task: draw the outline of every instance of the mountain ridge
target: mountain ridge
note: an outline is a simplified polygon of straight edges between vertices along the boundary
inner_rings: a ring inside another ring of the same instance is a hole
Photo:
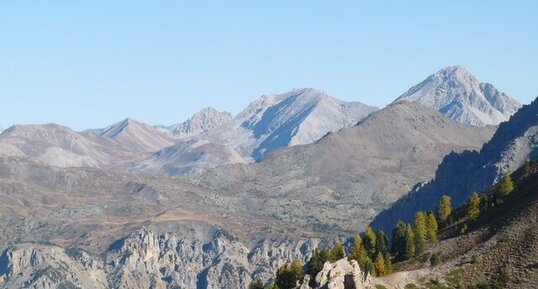
[[[431,75],[421,82],[414,86],[397,98],[394,102],[398,102],[404,100],[415,101],[427,106],[433,107],[449,117],[458,121],[466,124],[482,126],[487,125],[497,125],[506,120],[521,107],[521,104],[504,93],[497,90],[492,84],[481,82],[467,71],[463,66],[459,65],[446,67]]]

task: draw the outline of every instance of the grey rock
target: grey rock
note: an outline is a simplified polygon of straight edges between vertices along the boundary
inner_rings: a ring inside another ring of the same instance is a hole
[[[449,117],[462,123],[466,124],[482,126],[487,125],[497,125],[506,120],[520,108],[521,104],[504,93],[497,90],[492,84],[480,82],[473,76],[462,66],[449,66],[430,76],[422,82],[411,88],[395,100],[395,102],[404,101],[413,101],[434,108]]]

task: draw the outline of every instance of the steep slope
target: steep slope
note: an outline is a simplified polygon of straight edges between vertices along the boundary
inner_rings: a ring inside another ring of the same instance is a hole
[[[201,110],[185,121],[185,122],[170,126],[166,128],[170,133],[176,137],[187,137],[201,134],[208,131],[232,121],[233,118],[231,114],[227,112],[222,112],[218,111],[211,107],[208,107]]]
[[[390,228],[398,219],[409,220],[416,210],[430,210],[434,208],[441,195],[445,194],[451,196],[455,205],[460,205],[474,192],[481,192],[499,180],[500,175],[506,172],[510,173],[523,164],[526,160],[535,158],[538,154],[537,146],[538,142],[538,101],[536,100],[529,105],[524,106],[506,122],[501,124],[490,141],[485,144],[479,152],[473,152],[453,153],[447,156],[439,166],[432,181],[424,184],[418,184],[414,190],[393,205],[387,210],[378,215],[373,223],[374,227]]]
[[[411,88],[395,100],[395,102],[404,101],[414,101],[427,106],[432,107],[449,117],[465,124],[476,125],[480,126],[487,125],[496,125],[506,120],[522,106],[519,103],[505,94],[497,90],[492,84],[480,82],[473,76],[462,66],[449,66],[431,75],[425,80]]]
[[[62,167],[78,166],[83,167],[104,167],[117,166],[129,159],[136,160],[136,156],[126,148],[114,142],[107,141],[106,139],[89,133],[78,133],[66,127],[54,124],[47,124],[45,125],[16,125],[9,128],[0,135],[0,139],[2,154],[10,156],[26,156],[50,165]]]
[[[416,183],[429,180],[444,156],[452,151],[460,151],[479,148],[493,134],[493,128],[468,127],[451,120],[434,110],[415,103],[399,102],[372,114],[354,127],[329,134],[314,144],[293,147],[275,152],[259,162],[253,164],[228,166],[212,170],[196,179],[200,183],[215,189],[228,191],[246,197],[254,195],[263,196],[271,200],[254,207],[262,212],[271,212],[280,219],[300,221],[305,214],[310,216],[307,225],[322,230],[355,230],[363,228],[373,216],[412,188]]]
[[[254,111],[250,107],[238,117],[243,120],[242,126],[251,130],[256,139],[264,139],[255,149],[252,154],[255,159],[259,159],[266,153],[282,147],[311,143],[319,139],[327,133],[336,131],[353,125],[377,109],[360,103],[345,103],[329,96],[325,92],[313,89],[296,89],[281,95],[262,97],[278,100],[269,106],[263,101]]]
[[[265,202],[260,197],[241,198],[232,193],[212,191],[190,184],[178,179],[160,176],[139,176],[95,169],[73,168],[56,168],[18,158],[0,158],[0,288],[7,288],[133,288],[246,288],[252,277],[271,278],[278,265],[296,258],[306,259],[314,247],[334,239],[299,226],[295,223],[276,219],[269,214],[264,214],[250,208],[251,204]]]
[[[176,140],[148,125],[128,118],[106,128],[99,134],[102,136],[113,139],[133,151],[138,152],[154,152],[166,147],[174,144]]]
[[[235,163],[247,163],[260,159],[268,153],[277,149],[295,145],[307,144],[317,140],[329,132],[337,131],[355,124],[377,108],[354,102],[346,103],[331,97],[324,92],[313,89],[295,89],[286,93],[277,95],[265,95],[254,101],[233,120],[200,134],[185,138],[175,146],[167,148],[136,166],[136,169],[147,171],[163,171],[169,174],[184,174],[201,172],[214,167]]]

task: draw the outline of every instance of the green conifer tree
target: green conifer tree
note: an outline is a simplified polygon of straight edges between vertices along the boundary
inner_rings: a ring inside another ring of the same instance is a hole
[[[376,233],[376,251],[377,253],[381,252],[384,256],[389,250],[388,239],[386,235],[383,230],[378,230]]]
[[[405,238],[405,248],[403,254],[403,260],[407,260],[411,258],[415,255],[415,239],[414,232],[411,226],[412,225],[407,225],[407,228]]]

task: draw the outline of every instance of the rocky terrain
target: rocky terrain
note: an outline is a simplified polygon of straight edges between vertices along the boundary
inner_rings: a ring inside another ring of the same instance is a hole
[[[257,210],[271,214],[280,219],[293,221],[298,223],[303,221],[302,212],[308,211],[311,217],[307,221],[322,230],[362,230],[376,214],[413,188],[417,183],[429,181],[443,157],[452,151],[477,150],[493,133],[493,127],[476,127],[466,126],[450,119],[434,110],[415,103],[401,102],[389,106],[372,114],[354,127],[330,134],[313,144],[280,150],[253,164],[227,166],[215,169],[198,177],[190,177],[189,181],[206,186],[218,191],[227,191],[243,198],[254,196],[274,200],[284,199],[289,201],[283,204],[277,203],[279,207],[273,207],[271,203],[252,204]],[[287,208],[281,213],[280,206]]]
[[[450,113],[424,100],[433,90],[439,102],[457,103],[484,98],[505,116],[511,114],[508,98],[487,85],[477,84],[474,78],[458,67],[449,67],[432,77],[407,100],[401,99],[381,110],[358,103],[345,103],[315,89],[296,89],[284,94],[262,96],[235,117],[207,108],[169,132],[129,119],[103,129],[79,132],[57,125],[14,125],[0,135],[0,288],[198,288],[246,288],[253,279],[272,280],[278,267],[296,258],[306,261],[315,247],[331,245],[336,240],[349,244],[348,238],[361,231],[377,216],[372,224],[389,232],[397,219],[409,220],[416,210],[431,210],[442,194],[452,195],[455,206],[462,204],[472,192],[487,190],[504,172],[512,172],[528,160],[536,158],[536,133],[538,129],[538,102],[525,106],[499,127],[482,125],[499,121],[502,117],[495,113],[478,123],[467,113]],[[361,272],[357,265],[344,260],[326,264],[316,278],[317,288],[402,288],[411,283],[419,287],[441,282],[452,286],[452,271],[458,269],[458,285],[473,285],[477,282],[494,282],[508,274],[512,280],[502,284],[534,284],[536,251],[536,197],[530,193],[535,189],[536,169],[534,165],[532,174],[515,174],[517,186],[527,188],[499,207],[463,236],[457,236],[459,223],[442,232],[443,242],[427,248],[427,253],[439,252],[444,257],[442,267],[429,268],[427,260],[414,260],[398,267],[404,271],[380,278],[372,278]],[[307,281],[301,288],[310,288]],[[485,90],[478,94],[477,87]]]
[[[72,130],[67,127],[54,124],[46,124],[44,125],[14,125],[4,131],[0,136],[0,155],[9,156],[25,156],[32,159],[49,165],[61,167],[123,167],[127,162],[140,159],[140,156],[114,140],[103,137],[90,132],[79,133]]]
[[[387,210],[378,215],[373,223],[374,227],[391,228],[399,218],[408,222],[416,210],[432,210],[442,194],[451,196],[455,205],[461,205],[472,193],[483,191],[496,182],[503,173],[510,173],[522,165],[528,160],[537,158],[538,112],[538,101],[534,100],[531,104],[526,105],[511,117],[509,121],[501,124],[490,141],[485,144],[479,152],[452,153],[446,156],[435,173],[433,180],[419,184],[407,195],[396,202]]]
[[[171,175],[179,175],[200,173],[212,168],[228,164],[241,163],[250,163],[277,149],[314,142],[329,132],[334,132],[354,125],[377,108],[354,102],[344,102],[330,96],[321,90],[309,89],[295,89],[283,94],[262,96],[250,104],[232,120],[196,135],[184,138],[176,145],[163,149],[135,166],[135,171],[150,172],[160,171]]]
[[[100,135],[114,140],[134,152],[140,153],[141,152],[153,152],[174,144],[178,140],[176,140],[148,125],[129,118],[108,127],[99,132]]]
[[[413,101],[436,109],[450,118],[466,124],[482,126],[487,125],[497,125],[502,122],[508,120],[510,116],[516,112],[521,106],[518,102],[507,95],[497,90],[492,84],[480,82],[462,66],[449,66],[431,75],[426,79],[420,83],[414,86],[395,100],[395,102],[404,101]]]
[[[201,110],[188,119],[184,122],[176,124],[169,126],[158,126],[159,129],[172,135],[176,137],[189,137],[197,135],[211,130],[222,125],[226,124],[234,119],[231,114],[227,112],[222,112],[218,111],[211,107],[208,107]]]

